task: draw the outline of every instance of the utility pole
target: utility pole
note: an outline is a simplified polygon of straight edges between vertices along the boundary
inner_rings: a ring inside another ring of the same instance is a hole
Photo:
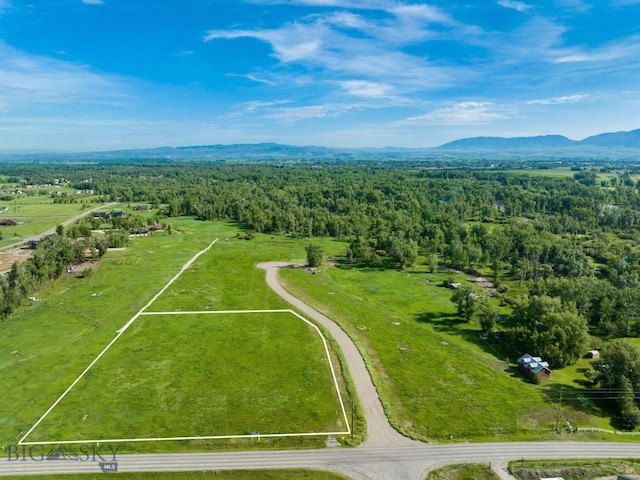
[[[556,421],[556,426],[555,428],[558,433],[559,431],[559,427],[560,419],[562,408],[563,391],[564,387],[561,387],[560,392],[558,407]]]
[[[352,400],[351,411],[351,436],[353,439],[354,435],[354,431],[355,429],[354,418],[355,404]]]

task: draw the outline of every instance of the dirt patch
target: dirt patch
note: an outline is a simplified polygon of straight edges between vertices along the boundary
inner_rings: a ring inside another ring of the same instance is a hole
[[[8,250],[0,252],[0,273],[4,273],[10,271],[13,265],[16,261],[21,262],[25,261],[32,256],[33,250],[23,248],[19,249]]]
[[[67,274],[81,273],[89,270],[93,270],[97,266],[97,262],[84,262],[72,265],[67,268]]]

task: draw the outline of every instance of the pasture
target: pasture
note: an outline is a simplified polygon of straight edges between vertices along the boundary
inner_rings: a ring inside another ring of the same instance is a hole
[[[23,305],[10,319],[0,325],[0,377],[7,394],[0,399],[0,441],[5,444],[16,443],[115,336],[117,331],[130,319],[180,270],[187,260],[218,236],[221,240],[207,255],[203,255],[180,279],[199,275],[199,291],[193,291],[193,300],[186,300],[178,293],[191,294],[178,280],[164,293],[178,302],[175,307],[160,304],[158,311],[169,311],[189,307],[199,310],[251,309],[256,306],[266,309],[280,309],[289,307],[267,288],[263,271],[254,268],[256,263],[273,259],[298,260],[304,258],[304,243],[300,240],[262,236],[250,242],[235,238],[237,226],[200,222],[185,218],[172,221],[174,235],[164,233],[133,239],[129,249],[107,252],[97,270],[87,278],[66,277],[38,293],[38,301]],[[242,374],[254,368],[269,368],[269,361],[289,364],[313,386],[327,378],[328,366],[326,359],[319,364],[313,359],[321,350],[321,342],[310,334],[306,325],[287,314],[285,319],[275,320],[291,331],[283,336],[290,341],[279,344],[281,357],[269,357],[258,341],[263,338],[273,338],[282,330],[257,321],[237,324],[238,318],[152,316],[139,318],[125,334],[131,334],[135,344],[123,342],[123,349],[110,360],[118,367],[113,396],[91,377],[112,379],[109,362],[99,363],[86,377],[88,388],[83,390],[79,381],[76,401],[82,403],[84,399],[100,399],[84,422],[97,419],[99,407],[115,402],[120,394],[132,401],[137,413],[119,411],[114,423],[130,414],[132,422],[142,426],[152,424],[158,405],[175,400],[182,389],[202,403],[223,395],[208,382],[192,377],[177,379],[174,389],[166,385],[167,398],[155,397],[164,386],[153,382],[154,374],[166,384],[172,372],[204,370],[205,380],[215,373],[200,362],[209,344],[221,359],[244,351],[237,359],[248,364],[233,363],[215,383],[222,386],[232,383],[245,394],[245,400],[275,402],[272,397],[259,400],[258,390],[241,383]],[[279,391],[288,396],[287,403],[290,433],[305,421],[305,414],[317,415],[312,426],[345,422],[335,415],[324,418],[325,408],[335,410],[335,388],[330,383],[321,388],[322,400],[308,393],[309,401],[301,399],[295,385],[281,385],[283,376],[275,379],[268,397]],[[324,446],[324,437],[275,440],[264,439],[176,442],[128,445],[122,451],[189,450],[214,447],[219,448],[285,446]],[[265,433],[271,427],[258,425],[249,418],[245,424],[228,419],[194,419],[187,421],[186,434],[205,435],[199,429],[200,422],[219,425],[229,420],[235,430],[225,433]],[[72,425],[54,426],[55,408],[46,431],[50,438],[80,438]],[[227,343],[214,337],[215,331],[233,336],[254,331],[256,343],[247,342],[256,352],[245,352],[242,341]],[[184,415],[179,420],[167,415],[161,430],[178,436]],[[339,366],[337,376],[345,404],[352,404]],[[144,325],[162,337],[165,349],[144,334]],[[296,344],[299,335],[307,343],[304,352],[313,354],[306,358]],[[146,360],[140,357],[139,347],[151,354]],[[138,396],[129,388],[137,382],[140,388]],[[205,296],[209,309],[199,300],[198,294]],[[101,427],[95,425],[89,432],[97,434]],[[99,435],[114,436],[104,429]],[[205,292],[207,285],[218,293]],[[223,287],[228,280],[233,288]],[[331,352],[334,362],[340,357]]]
[[[566,388],[561,417],[580,427],[590,426],[611,429],[608,414],[595,407],[590,395],[577,396],[586,361],[567,369],[554,371],[551,379],[538,386],[528,383],[514,365],[516,358],[506,358],[498,346],[479,337],[480,327],[474,322],[468,324],[457,317],[454,306],[450,301],[452,291],[442,286],[442,280],[451,273],[428,273],[425,265],[406,271],[370,269],[339,265],[324,268],[312,276],[298,270],[284,270],[279,273],[290,290],[342,325],[365,353],[386,410],[396,428],[416,438],[439,441],[559,438],[552,432],[557,416],[560,387]]]
[[[0,213],[0,220],[7,219],[14,219],[20,223],[14,226],[0,225],[0,246],[8,245],[34,235],[38,235],[50,229],[54,228],[65,220],[95,206],[95,197],[84,196],[78,199],[78,203],[54,203],[54,198],[46,194],[23,195],[15,196],[11,201],[0,201],[0,207],[6,207],[7,211]]]
[[[321,339],[313,329],[291,313],[279,312],[262,313],[154,315],[142,315],[27,438],[29,442],[99,441],[107,443],[114,440],[207,439],[211,437],[262,436],[346,432],[347,428]]]

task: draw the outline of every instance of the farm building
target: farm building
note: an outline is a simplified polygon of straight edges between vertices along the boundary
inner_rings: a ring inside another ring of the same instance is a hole
[[[545,378],[549,378],[551,374],[551,370],[549,368],[549,364],[541,359],[541,357],[535,357],[526,353],[517,360],[519,369],[526,375],[529,376],[535,374],[537,374]]]
[[[599,350],[591,350],[586,354],[586,358],[589,358],[594,359],[599,358],[600,354]]]
[[[16,226],[21,222],[19,222],[16,220],[11,218],[8,218],[0,220],[0,226]]]

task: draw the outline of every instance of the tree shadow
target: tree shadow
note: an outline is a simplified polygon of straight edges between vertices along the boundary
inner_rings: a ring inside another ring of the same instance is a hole
[[[413,315],[417,321],[421,323],[435,323],[439,320],[446,318],[454,318],[451,313],[441,312],[423,312]],[[464,324],[459,318],[455,317],[455,319]]]
[[[599,391],[591,389],[586,390],[581,386],[576,386],[564,384],[554,384],[544,385],[544,380],[542,390],[547,399],[559,408],[563,405],[570,406],[574,409],[590,415],[611,417],[615,415],[615,411],[611,409],[611,402],[607,401],[607,395],[605,391]],[[588,385],[592,385],[587,382]]]
[[[422,312],[414,315],[417,322],[424,323],[430,323],[435,331],[459,335],[463,326],[468,325],[467,322],[452,314],[443,312]]]
[[[347,262],[346,259],[334,259],[335,267],[340,269],[347,270],[352,270],[365,272],[369,272],[373,271],[380,272],[392,270],[400,271],[399,270],[397,262],[387,258],[383,258],[379,264],[351,263]]]

